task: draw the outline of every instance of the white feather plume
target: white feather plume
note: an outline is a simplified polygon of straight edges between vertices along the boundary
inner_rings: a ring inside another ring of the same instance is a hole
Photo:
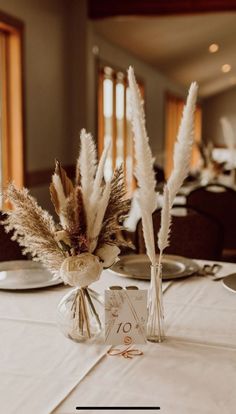
[[[96,154],[96,147],[93,139],[90,133],[86,133],[85,129],[82,129],[80,138],[81,146],[79,160],[78,159],[81,179],[81,186],[83,195],[86,200],[89,198],[92,192],[94,179],[96,170],[97,163]]]
[[[169,191],[167,185],[164,187],[163,198],[163,204],[161,214],[161,224],[160,229],[158,235],[158,247],[160,251],[160,255],[161,255],[165,248],[169,246],[170,242],[169,241],[171,225],[171,209],[169,195]]]
[[[81,184],[81,188],[85,210],[86,213],[87,223],[91,223],[93,214],[90,201],[90,197],[92,193],[94,180],[96,169],[97,162],[96,155],[96,146],[90,133],[86,133],[85,129],[82,129],[80,137],[81,145],[80,150],[80,154],[77,165],[77,171],[79,168]]]
[[[160,258],[164,250],[169,244],[170,229],[171,223],[171,209],[176,195],[182,185],[184,180],[189,173],[191,156],[194,139],[194,115],[196,103],[198,87],[196,83],[192,83],[190,87],[186,104],[183,111],[183,115],[174,149],[174,163],[173,170],[169,178],[165,188],[161,218],[161,224],[158,236],[158,245],[160,252]]]
[[[236,141],[234,132],[232,126],[229,121],[226,117],[221,117],[220,120],[223,132],[225,143],[229,151],[230,159],[230,164],[233,165],[234,163],[234,153],[235,145]]]
[[[146,248],[146,252],[149,258],[152,265],[154,266],[156,263],[155,245],[154,232],[152,217],[152,214],[146,210],[146,206],[144,206],[142,201],[140,199],[139,202],[142,220],[142,227],[145,243]]]
[[[153,160],[145,125],[145,119],[143,107],[143,104],[138,86],[135,79],[133,68],[129,66],[128,75],[131,99],[131,113],[134,136],[135,155],[137,163],[136,172],[136,176],[139,188],[139,200],[142,218],[143,231],[147,253],[152,264],[156,262],[154,237],[152,237],[153,231],[152,214],[156,207],[156,195],[155,190],[156,182],[153,167]]]
[[[66,202],[66,196],[65,196],[61,180],[60,176],[58,174],[54,173],[52,177],[52,179],[54,186],[56,190],[58,199],[62,209],[63,207],[64,209]]]
[[[193,82],[190,87],[186,104],[183,111],[183,114],[178,133],[176,142],[174,147],[173,164],[174,164],[172,173],[168,181],[168,185],[170,201],[170,205],[172,206],[175,197],[177,193],[182,185],[184,180],[187,176],[189,172],[191,157],[191,153],[194,140],[194,115],[196,103],[198,87],[197,83]]]
[[[97,207],[95,215],[94,220],[90,229],[89,236],[89,237],[91,241],[90,248],[90,252],[92,252],[95,250],[97,243],[97,239],[101,229],[103,220],[109,200],[111,191],[111,183],[107,182],[104,188],[103,192],[99,201]]]
[[[63,212],[64,211],[66,207],[67,199],[64,193],[63,187],[60,176],[58,174],[54,173],[52,177],[52,181],[56,190],[60,208],[59,216],[61,224],[65,229],[67,226],[68,222]]]
[[[155,176],[153,168],[153,159],[151,150],[149,144],[149,139],[146,131],[144,110],[143,109],[143,104],[139,88],[136,82],[134,74],[133,68],[130,67],[128,71],[128,77],[130,89],[131,101],[131,105],[132,123],[134,135],[135,155],[137,162],[136,175],[140,189],[142,189],[142,196],[144,192],[147,198],[145,199],[146,203],[153,212],[156,206],[156,200],[155,189],[156,183]]]
[[[191,84],[186,104],[183,111],[183,114],[179,129],[174,149],[174,165],[173,170],[168,180],[164,190],[163,205],[161,215],[161,224],[158,236],[158,245],[160,252],[160,260],[164,250],[169,244],[171,220],[171,209],[174,199],[189,171],[193,144],[194,140],[194,115],[197,97],[198,86],[195,82]]]
[[[101,196],[102,188],[102,184],[104,176],[104,170],[105,164],[107,157],[111,144],[111,140],[109,140],[107,144],[103,150],[97,169],[96,175],[93,184],[93,189],[90,200],[93,207],[96,207],[98,201]]]

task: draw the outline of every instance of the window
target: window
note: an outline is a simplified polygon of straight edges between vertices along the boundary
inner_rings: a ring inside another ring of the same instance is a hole
[[[166,156],[165,163],[165,174],[168,178],[172,170],[173,164],[173,152],[174,146],[178,131],[182,116],[183,108],[185,103],[184,100],[172,95],[168,94],[166,98],[166,108],[165,147],[165,152]],[[195,144],[193,147],[192,154],[191,167],[196,167],[199,162],[200,155],[196,144],[201,142],[201,129],[202,117],[201,108],[197,105],[195,113]]]
[[[125,176],[127,193],[131,194],[135,186],[133,175],[134,171],[134,158],[133,139],[130,112],[130,108],[129,89],[126,75],[120,71],[116,71],[108,66],[104,66],[100,69],[99,76],[98,111],[98,151],[100,156],[104,146],[108,140],[111,140],[111,146],[105,167],[105,179],[111,178],[112,170],[123,163]],[[139,82],[142,95],[143,95],[143,85]]]
[[[22,23],[11,19],[7,16],[0,13],[0,191],[7,185],[9,181],[13,180],[17,186],[23,186],[23,129],[22,104],[22,35],[23,26]]]

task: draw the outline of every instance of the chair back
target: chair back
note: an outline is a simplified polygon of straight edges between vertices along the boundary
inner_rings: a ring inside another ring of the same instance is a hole
[[[225,186],[221,184],[209,184],[209,185],[202,187],[196,189],[189,193],[187,197],[187,204],[197,209],[202,212],[210,215],[216,219],[222,224],[223,228],[224,237],[223,245],[224,249],[236,249],[236,191],[231,188]]]
[[[170,241],[170,246],[166,248],[165,253],[170,254],[178,255],[191,258],[210,260],[220,260],[222,249],[222,228],[219,222],[215,219],[188,206],[177,205],[172,208],[172,219]],[[142,229],[141,219],[138,223],[136,231],[136,245],[138,253],[144,253],[146,252]],[[160,228],[161,216],[161,209],[157,209],[153,214],[154,236],[156,243],[156,250],[158,253],[157,240],[157,235]]]
[[[5,232],[4,226],[0,223],[0,261],[21,260],[26,260],[26,256],[23,255],[20,247],[16,241],[11,240],[12,232],[8,233]],[[4,213],[0,211],[0,220],[4,220]]]

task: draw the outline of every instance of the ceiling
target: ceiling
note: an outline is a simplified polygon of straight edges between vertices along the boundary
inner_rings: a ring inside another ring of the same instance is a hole
[[[96,31],[111,42],[125,49],[144,61],[152,65],[164,74],[179,84],[188,87],[192,80],[196,80],[200,86],[200,96],[205,97],[215,94],[236,85],[236,12],[223,12],[221,13],[213,13],[178,16],[136,17],[115,17],[98,20],[93,22]],[[216,43],[220,46],[218,52],[210,54],[208,48],[211,43]],[[222,73],[221,68],[223,64],[229,64],[233,67],[229,73]]]

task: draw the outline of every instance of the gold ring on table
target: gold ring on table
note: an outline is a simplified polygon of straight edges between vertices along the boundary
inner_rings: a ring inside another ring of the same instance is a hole
[[[142,356],[143,354],[143,352],[137,349],[130,349],[131,345],[129,345],[129,346],[122,350],[123,349],[114,348],[107,351],[107,354],[111,356],[122,356],[127,359],[131,359],[135,356]]]

